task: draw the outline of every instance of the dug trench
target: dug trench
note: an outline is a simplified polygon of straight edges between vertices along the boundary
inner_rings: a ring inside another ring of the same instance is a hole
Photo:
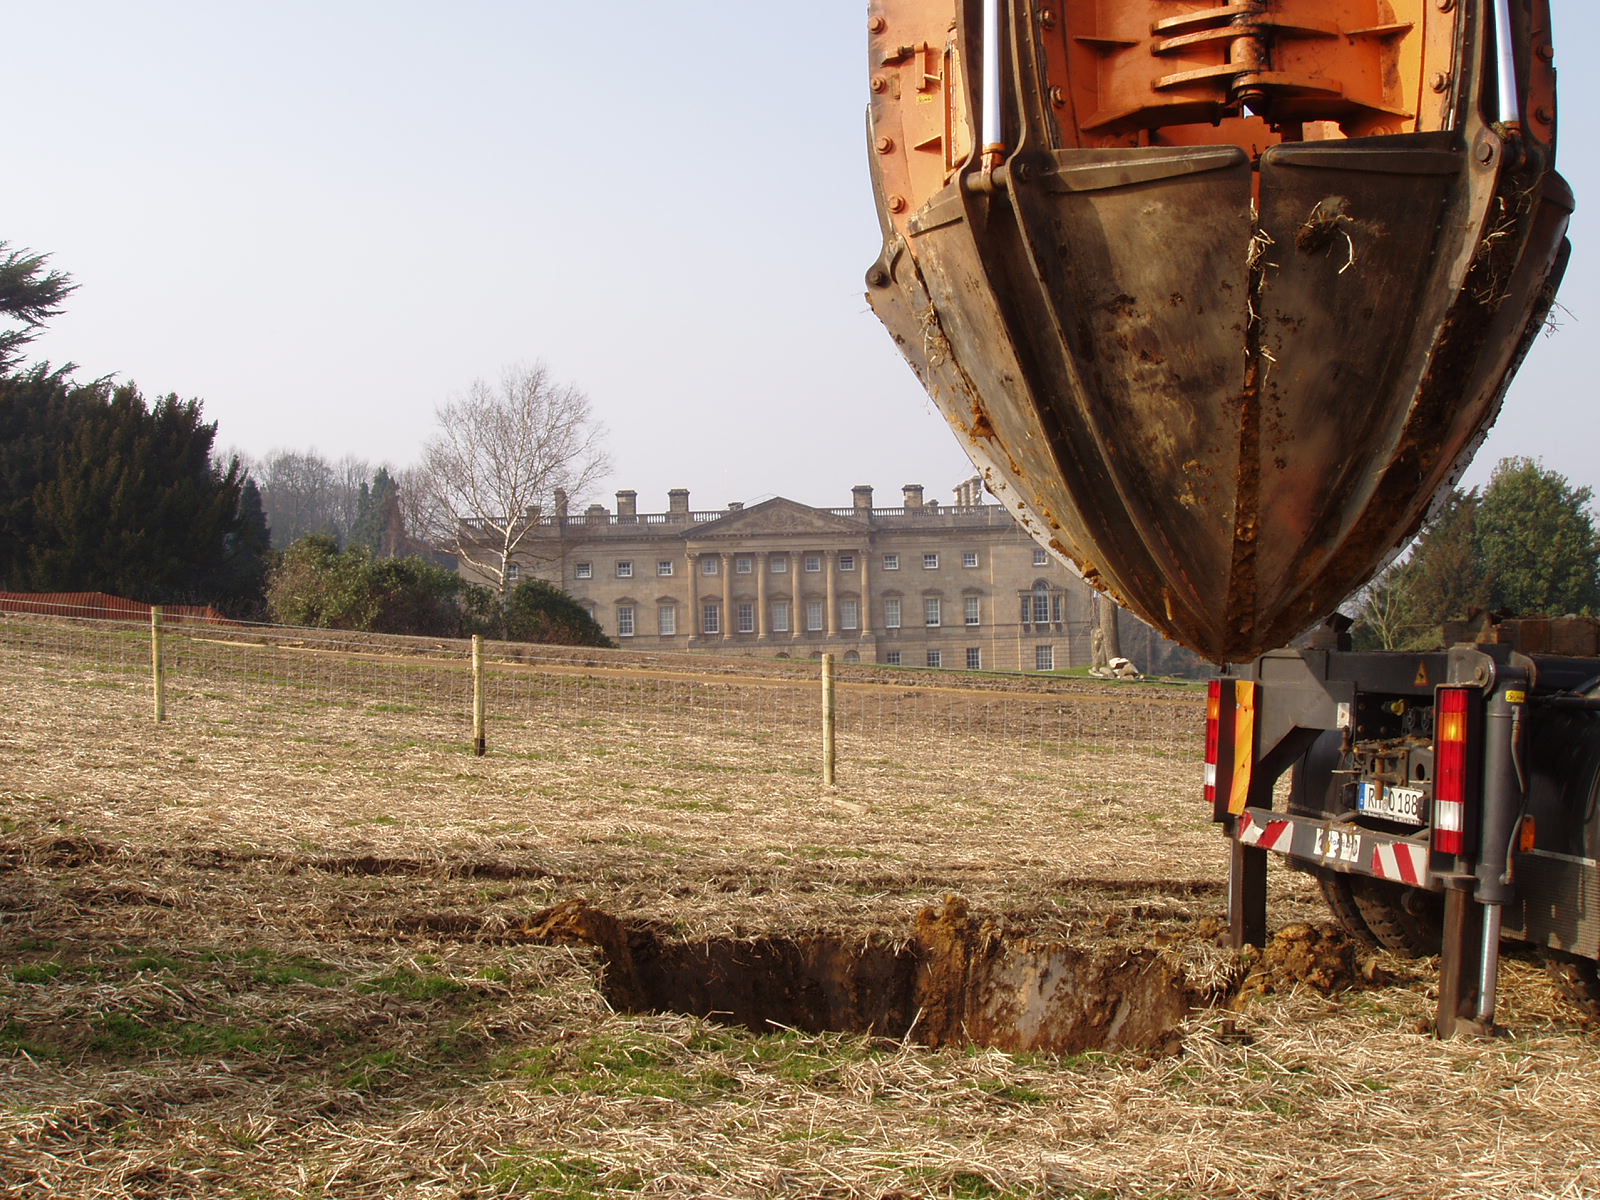
[[[682,938],[648,922],[622,919],[577,898],[537,913],[523,932],[532,941],[593,946],[599,962],[599,985],[609,1004],[620,1010],[677,1012],[768,1033],[776,1028],[861,1033],[937,1047],[984,1046],[1015,1053],[1066,1055],[1095,1051],[1128,1051],[1159,1055],[1179,1050],[1184,1022],[1197,1008],[1236,1005],[1242,998],[1299,984],[1327,992],[1383,982],[1376,964],[1332,926],[1290,925],[1261,952],[1223,950],[1224,934],[1216,919],[1196,921],[1191,937],[1162,945],[1093,941],[1083,945],[1035,941],[971,914],[965,900],[951,895],[940,908],[925,908],[902,938],[821,933],[781,936]]]

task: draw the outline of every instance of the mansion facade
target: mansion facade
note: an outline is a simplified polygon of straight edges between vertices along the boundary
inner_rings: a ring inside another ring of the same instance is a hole
[[[634,491],[619,491],[614,511],[598,504],[571,515],[561,494],[551,515],[530,514],[531,528],[508,565],[509,582],[540,577],[572,595],[622,647],[812,658],[829,651],[845,662],[1000,671],[1049,671],[1090,664],[1096,592],[1025,534],[1001,505],[986,502],[976,477],[956,487],[952,505],[924,499],[921,485],[906,485],[899,507],[874,508],[872,487],[856,486],[849,508],[815,508],[779,497],[713,511],[692,510],[687,490],[672,490],[666,512],[639,513]],[[1157,635],[1127,613],[1120,613],[1121,651],[1145,668]]]

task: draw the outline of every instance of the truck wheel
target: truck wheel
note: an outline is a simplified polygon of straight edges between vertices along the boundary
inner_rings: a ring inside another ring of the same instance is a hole
[[[1364,919],[1352,892],[1351,879],[1348,875],[1323,868],[1313,868],[1312,872],[1316,878],[1325,901],[1337,923],[1350,938],[1366,949],[1376,949],[1380,944]]]
[[[1381,945],[1408,958],[1439,954],[1442,942],[1442,914],[1439,899],[1430,893],[1388,881],[1364,876],[1350,876],[1349,884],[1354,902],[1365,924]]]
[[[1546,969],[1563,996],[1578,1008],[1590,1023],[1600,1023],[1600,963],[1588,958],[1553,949],[1546,949],[1543,954]]]

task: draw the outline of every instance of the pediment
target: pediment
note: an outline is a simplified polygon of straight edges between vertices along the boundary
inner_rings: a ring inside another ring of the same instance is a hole
[[[748,538],[769,534],[789,535],[800,534],[832,535],[837,534],[860,534],[866,526],[863,521],[808,506],[779,496],[750,507],[732,511],[715,521],[696,526],[686,539],[691,542],[705,539]]]

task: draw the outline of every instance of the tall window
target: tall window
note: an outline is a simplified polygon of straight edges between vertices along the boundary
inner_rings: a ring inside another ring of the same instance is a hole
[[[753,633],[755,629],[755,606],[750,603],[739,603],[736,610],[737,629],[738,633]]]
[[[773,600],[771,604],[772,631],[779,633],[786,633],[790,631],[790,603],[785,600]]]
[[[516,583],[520,575],[520,564],[513,562],[506,563],[506,581],[509,583]]]
[[[889,629],[897,629],[901,627],[901,600],[897,597],[889,597],[884,599],[884,619],[885,627]]]
[[[635,608],[631,605],[618,605],[617,610],[617,631],[619,637],[630,637],[634,635],[635,629]]]
[[[806,630],[812,632],[822,631],[824,625],[824,603],[820,601],[808,601],[805,605]]]
[[[932,649],[927,651],[926,656],[926,665],[931,668],[938,668],[942,667],[942,651],[937,649]]]
[[[702,632],[709,635],[721,634],[721,621],[720,606],[715,603],[706,603],[702,611]]]
[[[676,636],[676,606],[671,604],[658,605],[658,632],[660,636]]]
[[[1031,623],[1038,625],[1043,625],[1050,622],[1050,598],[1047,588],[1042,583],[1035,587],[1032,596],[1032,610]]]
[[[978,670],[982,668],[982,655],[981,648],[977,647],[968,647],[965,654],[966,666],[967,670]]]
[[[980,624],[981,610],[981,598],[977,596],[965,596],[964,601],[964,624],[968,626],[976,626]]]
[[[658,560],[658,576],[667,577],[674,575],[674,564],[673,560]]]
[[[1054,671],[1054,647],[1049,645],[1036,646],[1036,662],[1035,669],[1039,671]]]
[[[939,626],[941,622],[941,600],[937,597],[924,597],[925,626]]]
[[[846,631],[853,631],[859,628],[859,602],[854,599],[841,599],[840,604],[840,624],[842,629]]]
[[[631,578],[633,575],[633,564],[631,560],[617,560],[615,568],[616,577],[621,578]]]

